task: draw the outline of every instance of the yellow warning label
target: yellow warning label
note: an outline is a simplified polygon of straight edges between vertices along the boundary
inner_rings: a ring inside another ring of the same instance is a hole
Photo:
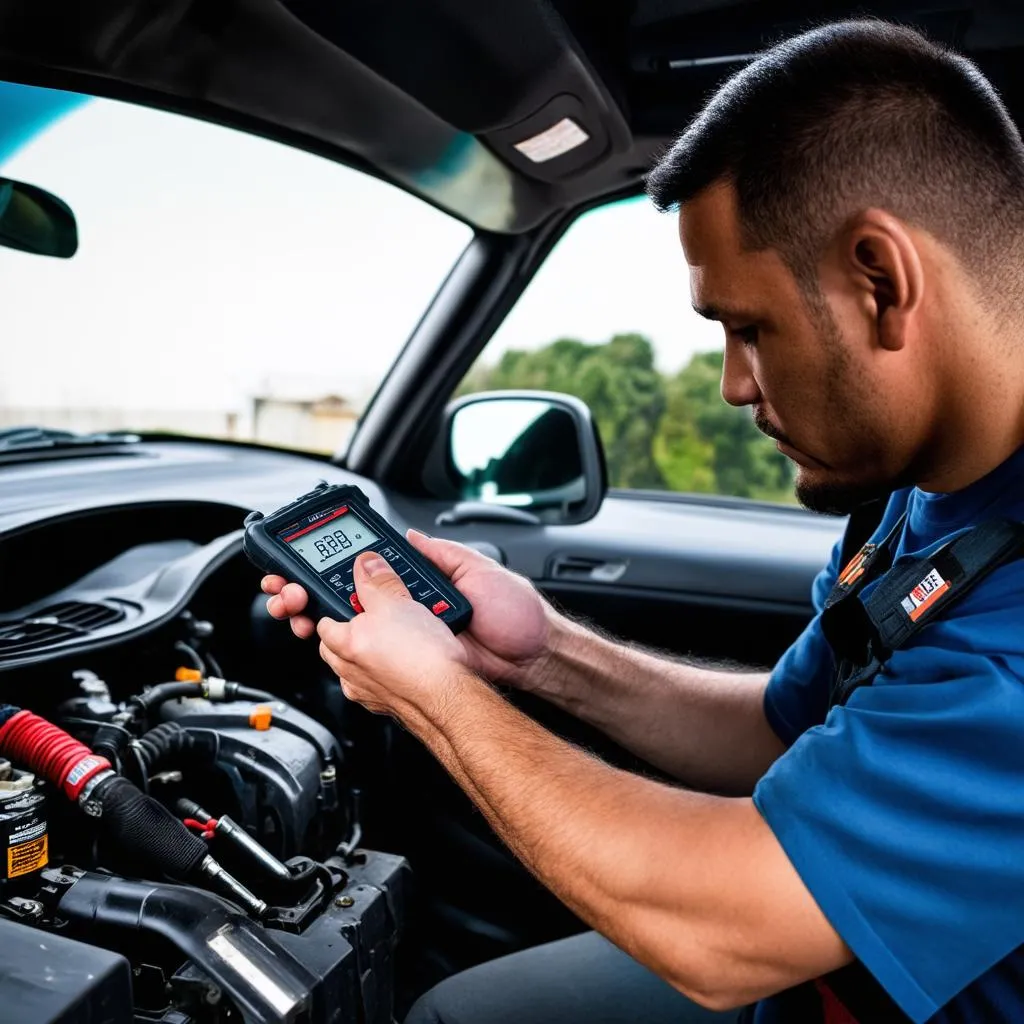
[[[7,878],[14,878],[42,868],[48,863],[48,836],[45,834],[40,837],[31,841],[9,848],[7,858]]]

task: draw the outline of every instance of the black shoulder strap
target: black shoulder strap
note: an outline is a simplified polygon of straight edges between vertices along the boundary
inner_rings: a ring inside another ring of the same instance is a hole
[[[993,520],[979,525],[959,535],[928,558],[912,560],[888,573],[864,603],[867,614],[877,637],[878,653],[885,657],[901,647],[927,624],[945,612],[999,566],[1024,555],[1024,525],[1010,520]]]
[[[868,597],[851,602],[851,613],[842,618],[842,638],[826,635],[835,650],[838,646],[847,658],[858,646],[862,653],[858,670],[838,680],[832,698],[832,704],[843,704],[859,686],[871,683],[881,666],[923,628],[950,609],[996,568],[1024,555],[1024,524],[1008,520],[992,520],[963,532],[927,558],[910,559],[886,572]]]
[[[835,703],[835,696],[840,683],[865,670],[871,661],[869,646],[871,632],[864,606],[859,595],[866,586],[881,577],[891,569],[895,551],[902,535],[906,517],[905,512],[898,519],[886,536],[877,542],[865,543],[843,567],[825,603],[820,622],[822,631],[833,652],[836,664],[836,671],[829,706]]]
[[[847,567],[853,558],[869,540],[882,521],[889,501],[889,495],[885,497],[867,502],[855,508],[848,518],[847,526],[843,537],[839,561],[840,571]]]

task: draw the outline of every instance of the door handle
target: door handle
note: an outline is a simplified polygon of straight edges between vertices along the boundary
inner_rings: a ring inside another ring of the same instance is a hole
[[[618,581],[624,574],[628,566],[628,560],[612,560],[572,555],[556,555],[549,562],[548,578],[591,582],[610,583]]]

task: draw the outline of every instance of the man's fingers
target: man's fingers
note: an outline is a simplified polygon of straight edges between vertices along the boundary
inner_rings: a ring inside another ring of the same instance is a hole
[[[270,612],[270,618],[287,618],[291,621],[293,633],[303,640],[308,640],[312,636],[315,629],[312,620],[308,616],[295,614],[289,611],[284,598],[280,595],[269,598],[266,603],[266,610]]]
[[[382,601],[411,598],[408,589],[394,570],[383,557],[371,552],[360,555],[354,565],[354,580],[359,601],[367,611],[371,610]]]
[[[323,617],[315,625],[315,631],[321,642],[321,654],[325,651],[330,652],[337,662],[328,662],[336,672],[340,671],[338,665],[346,664],[351,661],[352,651],[352,633],[353,623],[335,620],[328,617]]]
[[[296,637],[303,640],[308,639],[315,633],[315,626],[312,620],[305,616],[296,616],[291,618],[290,623],[292,631]]]
[[[345,665],[344,661],[334,653],[327,640],[321,639],[319,647],[319,652],[322,659],[335,674],[342,677]],[[322,628],[320,630],[322,636]],[[322,621],[320,625],[322,627]]]
[[[261,588],[263,592],[269,595],[275,595],[279,594],[287,582],[284,578],[278,575],[267,575],[262,578],[261,583]]]
[[[315,625],[309,617],[302,614],[308,603],[308,597],[304,589],[298,584],[290,583],[280,576],[269,575],[262,578],[261,589],[269,596],[266,605],[269,614],[274,618],[280,620],[289,619],[292,633],[301,640],[309,639],[315,633]]]
[[[262,585],[265,592],[271,594],[266,603],[267,610],[272,617],[279,620],[292,619],[292,629],[296,636],[305,639],[312,635],[314,628],[311,620],[301,614],[308,604],[308,598],[304,589],[297,584],[285,582],[281,577],[265,577]],[[282,586],[276,585],[279,580]]]
[[[475,564],[483,564],[490,561],[485,555],[457,542],[441,538],[434,538],[410,528],[407,532],[407,538],[411,544],[439,568],[447,577],[452,577],[460,570],[464,570]]]
[[[343,641],[347,624],[324,616],[315,625],[316,631],[322,642],[330,648],[338,648]]]
[[[300,614],[305,610],[308,603],[308,597],[303,587],[295,583],[286,583],[278,596],[281,606],[289,617]]]

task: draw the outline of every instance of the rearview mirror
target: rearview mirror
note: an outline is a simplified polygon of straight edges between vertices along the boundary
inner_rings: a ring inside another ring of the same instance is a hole
[[[0,177],[0,245],[29,253],[66,259],[74,255],[78,246],[76,219],[67,204],[51,193],[32,185]]]
[[[524,522],[578,523],[594,517],[606,491],[603,451],[587,405],[572,396],[544,392],[500,391],[468,396],[451,404],[447,412],[447,473],[460,503],[445,520],[496,519]]]

